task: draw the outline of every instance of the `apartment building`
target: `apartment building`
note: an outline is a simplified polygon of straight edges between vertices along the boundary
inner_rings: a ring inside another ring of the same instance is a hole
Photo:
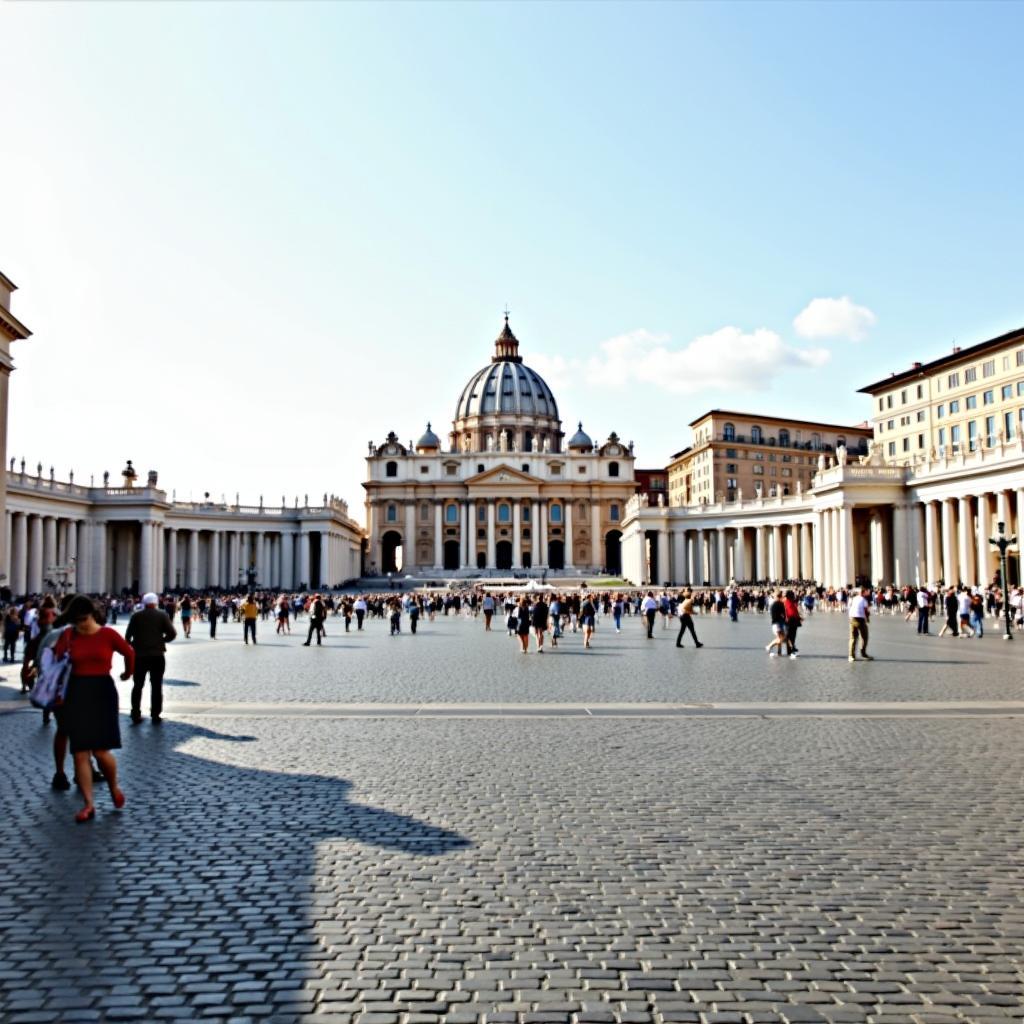
[[[784,496],[809,489],[821,453],[830,453],[843,444],[851,454],[866,454],[873,433],[867,424],[848,426],[716,409],[707,412],[690,423],[693,434],[693,445],[674,455],[667,468],[670,506],[689,506],[761,496],[766,497]]]
[[[954,347],[950,354],[926,363],[916,362],[909,368],[858,390],[873,397],[872,420],[876,439],[887,462],[905,465],[998,447],[1019,437],[1024,426],[1024,327],[966,348]]]

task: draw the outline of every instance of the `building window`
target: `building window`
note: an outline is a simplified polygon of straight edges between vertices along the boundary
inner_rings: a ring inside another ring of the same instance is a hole
[[[949,411],[950,415],[958,414],[960,410],[960,404],[958,399],[950,400],[949,407]]]
[[[956,372],[949,374],[947,387],[951,390],[960,386],[960,377],[959,372]]]
[[[968,410],[973,410],[977,408],[977,395],[968,395],[965,401],[965,408]]]
[[[726,441],[735,441],[735,425],[731,423],[725,423],[723,429],[723,439]]]
[[[531,515],[530,517],[531,510],[529,504],[523,504],[521,511],[522,522],[526,523],[530,522]]]
[[[951,448],[954,454],[958,452],[959,450],[961,438],[961,429],[960,425],[953,425],[950,429],[950,440]]]
[[[989,360],[984,362],[982,367],[983,373],[983,377],[987,378],[995,374],[995,360]]]
[[[882,398],[879,398],[879,410],[880,412],[884,410],[884,402]]]
[[[925,446],[925,434],[918,434],[918,449],[923,450]]]
[[[733,448],[727,448],[725,453],[727,458],[737,458],[737,449]]]
[[[985,422],[986,446],[990,448],[994,446],[995,442],[995,416],[987,416]]]
[[[763,443],[763,432],[761,426],[752,426],[751,431],[751,442],[755,444],[759,444]]]
[[[482,473],[486,470],[484,464],[477,464],[477,473]]]
[[[454,465],[447,465],[446,468],[446,476],[456,476],[458,471],[458,467]]]
[[[393,504],[388,504],[386,512],[386,520],[389,522],[397,522],[397,507]]]
[[[969,367],[964,372],[964,382],[967,384],[975,382],[977,378],[977,372],[976,367]]]
[[[1016,393],[1018,397],[1024,396],[1024,381],[1018,381],[1016,387]]]
[[[905,436],[902,440],[902,448],[903,452],[909,452],[910,448],[910,439]]]
[[[908,401],[908,394],[906,390],[902,390],[900,396],[901,404],[905,405]]]
[[[738,470],[738,463],[727,463],[725,468],[727,473],[736,473]]]
[[[890,393],[890,395],[886,396],[886,406],[891,409],[893,405],[893,397]]]
[[[941,404],[937,406],[936,412],[937,418],[943,418],[946,412],[946,408],[945,404]]]
[[[994,391],[990,390],[983,393],[983,405],[989,405],[994,403]]]
[[[764,466],[757,464],[755,464],[752,469],[753,475],[764,475]]]
[[[509,523],[511,520],[511,510],[508,504],[503,503],[498,506],[498,523]]]
[[[397,477],[398,466],[397,462],[390,461],[386,464],[385,471],[387,477]]]
[[[421,521],[425,521],[429,519],[430,510],[429,505],[423,503],[420,507],[420,517]]]
[[[459,518],[459,513],[458,506],[453,504],[448,504],[445,511],[446,522],[451,523],[457,523]]]
[[[1008,400],[1012,398],[1013,392],[1013,385],[1004,385],[1001,390],[1001,398],[1004,400]]]
[[[974,452],[977,448],[977,422],[972,420],[968,422],[968,447],[969,451]]]
[[[610,505],[609,519],[614,522],[618,522],[620,518],[619,505],[614,503]]]
[[[556,464],[550,466],[550,473],[552,476],[557,475],[561,475],[561,466]]]
[[[524,432],[524,452],[528,453],[533,451],[533,432],[528,430]]]
[[[821,449],[821,437],[820,433],[814,432],[811,436],[811,449],[817,451]]]
[[[896,452],[896,445],[894,441],[888,442],[888,452],[889,456],[895,456]]]
[[[1014,439],[1016,435],[1015,428],[1015,422],[1013,412],[1009,411],[1004,414],[1004,432],[1006,441],[1010,441]],[[1023,509],[1018,509],[1018,518],[1024,511]]]
[[[778,442],[780,446],[788,447],[790,444],[790,432],[786,429],[780,429],[778,437]]]
[[[610,462],[608,468],[608,473],[609,477],[619,477],[619,466],[618,462]]]
[[[486,508],[483,504],[477,507],[477,514],[478,522],[486,522]]]
[[[945,453],[946,436],[946,430],[944,427],[938,429],[938,440],[939,454],[942,455]]]
[[[792,470],[787,467],[783,467],[780,476],[785,477],[792,477]]]
[[[550,518],[552,523],[560,523],[562,520],[562,511],[561,506],[557,504],[552,504],[550,511]]]
[[[919,400],[923,398],[924,392],[923,385],[920,384],[916,386],[916,396]]]

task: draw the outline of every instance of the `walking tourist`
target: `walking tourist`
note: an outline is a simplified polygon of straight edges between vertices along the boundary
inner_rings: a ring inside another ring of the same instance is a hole
[[[247,646],[251,634],[253,644],[257,644],[256,633],[257,620],[259,613],[259,605],[255,602],[253,594],[249,593],[246,597],[245,602],[240,606],[239,611],[243,619],[243,639]]]
[[[135,653],[131,702],[131,722],[138,725],[142,720],[141,698],[147,672],[150,680],[150,716],[153,724],[160,724],[162,712],[162,684],[165,671],[166,643],[175,640],[177,633],[168,615],[158,607],[158,597],[154,592],[143,595],[143,608],[131,616],[125,634],[125,640],[132,645]]]
[[[782,591],[777,591],[769,608],[770,622],[773,634],[773,640],[765,647],[770,657],[775,657],[782,654],[782,645],[787,643],[787,653],[789,653],[789,647],[787,642],[786,621],[786,611]]]
[[[537,648],[537,654],[544,653],[544,635],[548,626],[549,608],[541,595],[536,601],[531,612],[531,616]]]
[[[646,620],[647,628],[647,639],[653,639],[653,629],[658,607],[658,603],[655,599],[652,591],[648,591],[646,596],[641,603],[641,610]]]
[[[678,606],[679,630],[676,641],[676,646],[680,648],[684,647],[683,642],[684,633],[688,630],[697,649],[704,645],[697,638],[692,617],[694,602],[692,591],[688,590],[681,595]]]
[[[95,757],[105,776],[115,808],[123,808],[126,798],[118,785],[117,762],[111,751],[122,747],[118,719],[118,694],[110,673],[114,653],[123,655],[125,667],[120,677],[124,681],[132,677],[135,655],[133,648],[117,631],[99,624],[97,607],[87,596],[77,595],[69,604],[65,616],[74,627],[64,632],[55,646],[55,655],[70,654],[71,672],[63,708],[63,716],[74,760],[76,778],[85,804],[75,817],[76,822],[83,823],[95,818],[91,758]]]
[[[848,615],[850,624],[849,637],[849,649],[848,660],[852,662],[856,661],[856,647],[859,639],[861,656],[863,660],[875,660],[867,652],[869,611],[868,598],[870,591],[865,587],[853,593],[848,602]]]
[[[320,594],[315,594],[309,608],[310,617],[307,638],[303,645],[310,646],[312,638],[315,632],[318,647],[322,645],[322,637],[324,633],[324,624],[327,612]]]
[[[580,612],[580,621],[583,633],[584,641],[584,647],[589,649],[592,645],[592,639],[596,622],[596,609],[594,601],[590,595],[586,595],[581,603]]]

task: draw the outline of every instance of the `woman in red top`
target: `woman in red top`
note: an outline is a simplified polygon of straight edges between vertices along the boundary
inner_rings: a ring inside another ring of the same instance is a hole
[[[94,755],[107,780],[115,808],[123,808],[126,798],[117,783],[117,763],[111,751],[121,747],[118,713],[119,700],[115,684],[110,674],[114,653],[120,653],[125,658],[125,669],[120,676],[123,681],[131,678],[134,667],[135,651],[117,631],[99,624],[99,614],[93,602],[82,594],[72,600],[63,615],[74,625],[56,642],[55,655],[70,652],[72,670],[63,706],[64,727],[68,735],[74,760],[76,777],[86,806],[75,816],[76,822],[83,823],[94,818],[93,777],[90,759]]]

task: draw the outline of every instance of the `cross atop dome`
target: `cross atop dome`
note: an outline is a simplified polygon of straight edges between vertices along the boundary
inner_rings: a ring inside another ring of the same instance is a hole
[[[504,327],[495,341],[495,354],[492,358],[492,362],[508,362],[521,363],[522,359],[518,353],[518,340],[513,333],[509,325],[509,316],[510,312],[506,304],[504,312]]]

